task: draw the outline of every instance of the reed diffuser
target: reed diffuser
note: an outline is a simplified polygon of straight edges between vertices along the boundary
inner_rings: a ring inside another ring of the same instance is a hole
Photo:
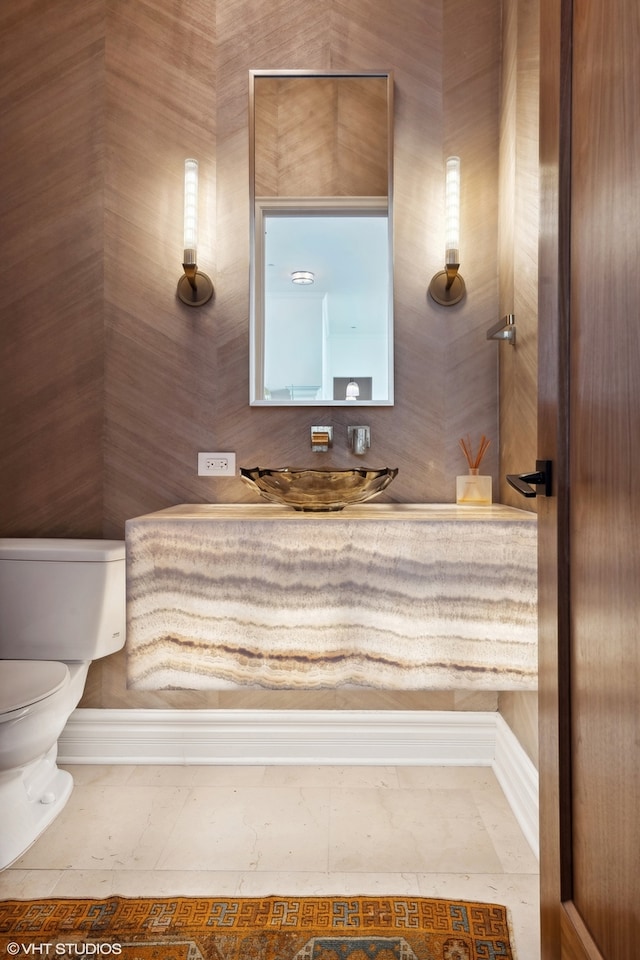
[[[469,470],[468,474],[456,477],[456,503],[459,504],[480,506],[492,504],[492,476],[480,475],[479,468],[491,441],[483,434],[476,452],[474,455],[469,435],[465,438],[461,438],[459,443],[468,465]]]

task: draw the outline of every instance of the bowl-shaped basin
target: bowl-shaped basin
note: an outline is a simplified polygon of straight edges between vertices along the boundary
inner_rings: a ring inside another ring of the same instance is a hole
[[[370,469],[366,468],[340,469],[300,469],[288,468],[266,469],[257,468],[240,468],[240,475],[244,481],[258,491],[265,500],[290,506],[299,511],[338,511],[350,504],[367,501],[381,493],[398,473],[397,468]]]

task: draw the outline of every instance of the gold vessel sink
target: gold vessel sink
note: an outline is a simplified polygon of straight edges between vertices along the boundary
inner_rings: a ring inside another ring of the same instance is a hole
[[[240,468],[240,475],[247,484],[257,490],[263,498],[269,501],[289,506],[300,511],[338,511],[351,504],[367,501],[381,493],[391,482],[398,472],[397,468],[370,469],[366,468],[340,469],[300,469],[288,468],[266,469],[257,468]]]

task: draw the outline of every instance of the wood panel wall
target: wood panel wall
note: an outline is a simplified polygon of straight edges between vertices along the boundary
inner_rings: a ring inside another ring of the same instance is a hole
[[[539,80],[539,0],[503,0],[503,56],[500,139],[499,301],[497,318],[514,312],[516,323],[516,343],[514,347],[504,341],[494,344],[499,360],[500,501],[519,508],[536,510],[536,501],[524,499],[506,483],[506,475],[534,471],[537,449],[538,264],[539,180],[538,146]]]
[[[485,341],[485,331],[504,308],[499,301],[497,248],[501,30],[501,0],[406,0],[392,7],[384,0],[328,0],[320,5],[301,0],[151,0],[147,3],[59,0],[53,12],[46,0],[15,0],[0,11],[3,68],[0,194],[5,212],[1,263],[7,279],[0,317],[4,332],[0,373],[7,402],[1,428],[5,496],[0,501],[0,531],[5,535],[123,536],[125,519],[179,502],[243,502],[255,497],[237,478],[211,480],[195,476],[198,450],[234,450],[240,464],[310,462],[309,426],[319,420],[334,424],[336,443],[321,465],[347,466],[355,462],[345,443],[349,409],[253,409],[248,406],[249,212],[248,149],[248,69],[393,70],[395,81],[394,179],[396,406],[366,410],[372,432],[371,463],[398,466],[400,473],[384,497],[399,501],[453,501],[456,475],[465,470],[457,440],[466,433],[493,438],[486,464],[498,493],[499,446],[511,443],[508,424],[498,436],[497,353],[511,348]],[[430,277],[444,266],[444,158],[455,151],[463,158],[462,268],[468,291],[465,302],[447,310],[432,303],[426,293]],[[182,256],[182,160],[191,154],[200,160],[200,264],[217,287],[214,301],[195,311],[174,297]],[[194,694],[162,695],[145,704],[125,692],[121,656],[92,668],[85,706],[206,705]],[[266,705],[248,693],[241,705]],[[333,706],[355,704],[332,694]]]
[[[213,480],[196,477],[196,453],[203,449],[235,450],[239,463],[309,462],[309,427],[319,416],[334,424],[337,443],[322,465],[355,463],[345,444],[349,410],[251,409],[248,405],[248,72],[250,68],[393,69],[395,77],[396,406],[366,411],[372,430],[371,461],[401,468],[388,497],[401,501],[451,501],[462,464],[458,436],[483,432],[496,438],[486,466],[497,481],[498,456],[495,351],[483,332],[495,316],[500,0],[486,0],[481,9],[470,0],[407,0],[394,10],[383,0],[310,4],[305,0],[229,0],[136,4],[99,0],[81,5],[61,0],[53,16],[44,0],[18,0],[3,12],[6,105],[2,193],[13,214],[3,235],[3,268],[12,271],[1,313],[11,348],[4,365],[13,405],[4,427],[12,451],[10,496],[2,499],[3,533],[122,536],[125,518],[181,501],[250,501],[254,496],[237,478]],[[443,163],[453,149],[464,158],[463,264],[468,300],[448,311],[427,300],[430,276],[443,267]],[[174,295],[182,257],[182,164],[188,154],[199,158],[201,191],[199,262],[216,284],[216,300],[198,311],[180,304]],[[46,439],[46,472],[38,470],[38,436]],[[28,263],[29,293],[15,279],[21,263]],[[461,118],[445,128],[445,114]]]
[[[497,319],[512,312],[516,318],[516,346],[501,341],[494,344],[499,366],[500,501],[522,509],[536,510],[536,501],[524,499],[508,485],[505,478],[507,473],[517,474],[534,469],[537,451],[538,312],[537,308],[538,254],[538,209],[539,17],[539,0],[503,0],[499,199],[500,209],[498,240],[499,300]],[[500,694],[499,708],[534,763],[538,763],[538,694],[510,692]]]
[[[387,77],[283,77],[255,76],[253,84],[253,109],[254,193],[256,197],[284,197],[389,196],[389,107]]]
[[[0,6],[0,143],[0,272],[2,295],[0,320],[0,532],[5,535],[101,536],[103,530],[104,312],[104,251],[105,85],[103,0],[89,0],[81,5],[65,0],[54,6],[45,0],[21,1]]]

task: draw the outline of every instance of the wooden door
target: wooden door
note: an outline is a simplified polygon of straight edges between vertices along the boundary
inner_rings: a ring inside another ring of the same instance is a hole
[[[541,177],[539,457],[554,460],[554,496],[540,503],[540,751],[542,960],[634,960],[640,956],[640,147],[640,5],[637,0],[541,0]]]

